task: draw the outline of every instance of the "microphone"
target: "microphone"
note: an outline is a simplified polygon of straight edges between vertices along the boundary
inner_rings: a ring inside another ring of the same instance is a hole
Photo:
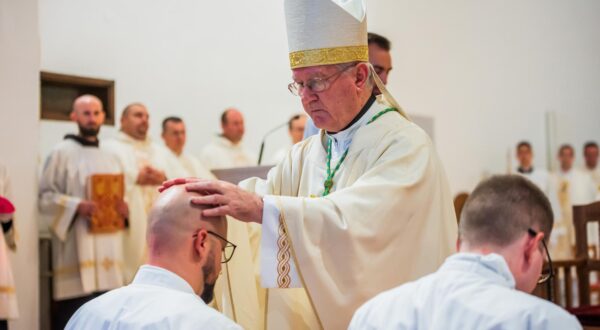
[[[276,126],[267,132],[263,137],[259,153],[258,161],[258,165],[261,165],[265,144],[266,139],[273,133],[285,126],[289,125],[289,122],[296,120],[300,118],[300,115],[296,115],[289,120],[283,123]]]

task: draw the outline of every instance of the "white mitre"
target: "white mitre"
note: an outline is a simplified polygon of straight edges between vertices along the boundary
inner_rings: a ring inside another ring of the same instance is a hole
[[[355,62],[368,62],[368,47],[366,9],[366,0],[285,0],[284,5],[287,29],[290,65],[292,69],[315,66]],[[408,118],[395,100],[387,90],[371,65],[371,75],[375,83],[389,104],[395,108],[403,115]]]
[[[366,15],[366,0],[285,0],[284,4],[286,19],[288,39],[290,64],[292,69],[313,66],[343,63],[358,61],[368,62],[368,49]]]

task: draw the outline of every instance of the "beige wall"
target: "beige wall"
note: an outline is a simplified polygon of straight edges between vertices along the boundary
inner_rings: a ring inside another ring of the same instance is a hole
[[[20,318],[10,324],[10,329],[35,329],[39,328],[38,311],[38,253],[37,242],[38,232],[36,204],[37,186],[36,168],[39,140],[38,130],[40,47],[38,28],[38,2],[34,0],[0,0],[0,162],[6,165],[12,180],[12,187],[16,212],[15,217],[18,236],[18,246],[17,253],[11,256],[16,281]]]

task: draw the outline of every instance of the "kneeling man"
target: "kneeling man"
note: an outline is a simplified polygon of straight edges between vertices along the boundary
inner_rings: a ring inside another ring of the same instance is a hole
[[[549,279],[552,273],[542,273],[544,259],[549,257],[545,242],[549,237],[553,224],[553,215],[549,201],[538,187],[520,176],[496,176],[480,184],[471,195],[464,206],[459,227],[458,253],[448,258],[437,272],[410,283],[380,294],[357,310],[349,329],[555,329],[582,329],[577,320],[560,307],[529,294],[537,284]]]
[[[214,285],[221,270],[221,262],[228,262],[236,246],[226,240],[227,224],[223,217],[205,217],[201,215],[202,208],[191,204],[190,199],[198,194],[186,192],[184,186],[177,186],[163,191],[156,201],[150,213],[147,237],[149,255],[148,264],[141,266],[132,283],[125,287],[111,291],[89,302],[80,308],[67,325],[66,329],[145,329],[149,328],[164,329],[242,329],[238,325],[207,305],[212,300]]]

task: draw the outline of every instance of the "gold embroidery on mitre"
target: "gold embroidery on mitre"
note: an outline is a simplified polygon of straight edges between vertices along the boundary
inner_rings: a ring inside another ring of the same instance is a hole
[[[368,61],[368,45],[362,45],[360,46],[352,46],[314,49],[291,52],[289,55],[291,69],[313,66],[335,64],[353,62],[357,61],[366,62]]]

